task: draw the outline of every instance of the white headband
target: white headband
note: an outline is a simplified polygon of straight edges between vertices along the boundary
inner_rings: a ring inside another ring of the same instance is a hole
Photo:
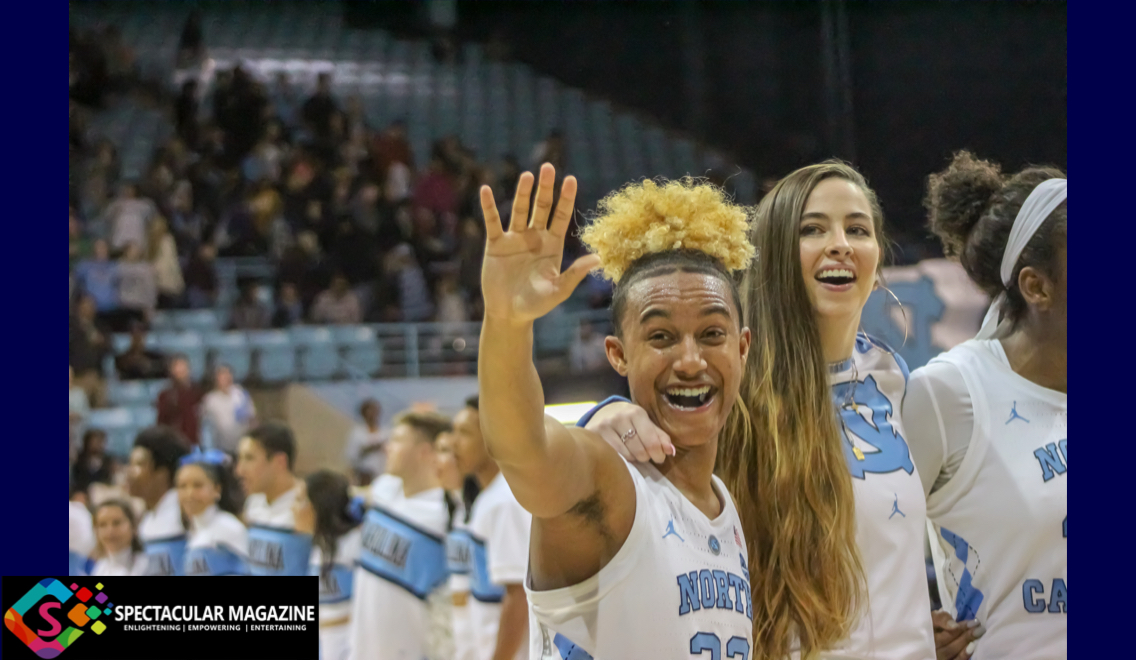
[[[1058,206],[1067,199],[1067,179],[1056,178],[1043,181],[1029,195],[1019,211],[1012,227],[1001,265],[1000,275],[1005,288],[1010,286],[1014,268],[1023,250],[1041,225]],[[988,339],[994,336],[998,326],[1001,313],[1007,302],[1007,294],[1004,290],[993,302],[976,337],[978,339]]]

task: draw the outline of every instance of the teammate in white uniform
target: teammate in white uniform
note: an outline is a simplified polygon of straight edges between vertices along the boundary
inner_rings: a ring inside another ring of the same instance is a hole
[[[497,465],[488,455],[480,429],[477,396],[468,398],[465,406],[454,418],[454,453],[458,469],[477,480],[480,491],[472,506],[469,524],[455,534],[455,540],[469,557],[469,599],[468,608],[471,634],[477,660],[512,657],[522,659],[528,656],[525,634],[528,623],[528,609],[523,585],[528,565],[529,534],[532,516],[517,502]]]
[[[908,373],[902,359],[892,349],[857,331],[862,309],[876,283],[882,239],[882,220],[877,201],[861,175],[844,164],[827,163],[800,169],[779,182],[759,207],[753,242],[766,257],[747,273],[743,284],[748,303],[747,322],[763,339],[751,367],[763,383],[774,383],[782,416],[795,416],[794,399],[814,386],[813,374],[827,367],[832,399],[839,412],[843,461],[825,462],[826,443],[802,453],[800,428],[808,431],[808,418],[792,419],[775,449],[762,441],[730,447],[723,456],[752,451],[770,456],[784,451],[781,461],[799,459],[799,465],[777,465],[778,480],[812,470],[811,483],[828,481],[819,470],[832,466],[834,479],[845,466],[850,472],[854,510],[854,540],[866,586],[861,614],[846,634],[836,637],[830,624],[828,644],[813,644],[827,660],[924,660],[936,656],[923,549],[926,514],[918,474],[909,452],[899,415]],[[608,406],[603,415],[581,421],[634,461],[658,461],[673,448],[672,438],[635,407],[625,403]],[[773,508],[772,498],[762,496],[761,472],[726,462],[724,475],[742,475],[750,491],[735,493],[755,515],[765,507]],[[778,572],[762,574],[763,566],[751,567],[764,584],[764,595],[755,581],[754,598],[783,591],[787,565],[801,565],[801,556],[784,556]],[[788,601],[759,603],[766,625],[789,620]],[[779,655],[786,650],[799,651],[799,640],[765,638],[761,655]],[[813,421],[814,437],[827,443],[828,432]],[[784,513],[761,511],[762,521],[771,520]],[[807,613],[814,604],[798,601],[796,609]],[[815,551],[797,541],[798,555]],[[760,425],[763,411],[751,409],[751,415]],[[832,524],[848,525],[846,518],[829,517]],[[783,263],[788,255],[798,255],[799,263]],[[765,539],[756,540],[760,547],[777,547]],[[798,519],[800,530],[818,529]],[[776,535],[786,526],[769,527],[768,534]],[[796,506],[808,510],[815,506],[811,501]],[[814,332],[821,345],[806,341]],[[744,397],[753,397],[755,391],[743,389]],[[754,464],[761,468],[763,457],[758,454]],[[833,496],[819,493],[817,501]]]
[[[450,429],[449,420],[434,413],[405,413],[397,418],[387,445],[387,473],[375,479],[362,529],[362,548],[355,576],[350,629],[350,658],[357,660],[380,658],[446,658],[452,654],[452,645],[448,645],[450,618],[444,542],[448,515],[444,491],[438,480],[434,444],[439,434]]]
[[[455,437],[453,433],[441,433],[436,442],[436,461],[439,480],[442,486],[446,490],[450,524],[446,538],[446,559],[449,576],[448,581],[452,605],[451,625],[454,648],[453,660],[478,660],[471,626],[469,605],[473,550],[471,538],[467,531],[469,520],[468,512],[480,490],[474,477],[470,476],[464,477],[458,467],[454,452]]]
[[[133,511],[127,502],[120,500],[109,500],[103,502],[96,508],[94,516],[97,545],[95,556],[99,557],[91,574],[95,576],[118,576],[145,575],[148,563],[148,559],[143,549],[137,533]]]
[[[249,567],[251,575],[281,575],[302,576],[308,574],[312,539],[310,534],[296,533],[292,507],[300,488],[300,482],[292,472],[296,450],[294,436],[290,428],[279,422],[265,422],[249,432],[239,443],[236,473],[248,495],[245,504],[243,517],[249,531]]]
[[[740,303],[729,271],[743,267],[754,252],[745,240],[746,213],[724,201],[718,189],[689,182],[671,182],[662,191],[652,182],[629,186],[600,207],[609,212],[588,229],[605,235],[588,244],[597,254],[581,258],[560,274],[564,236],[570,223],[577,182],[567,176],[550,226],[555,169],[543,165],[530,227],[526,227],[534,178],[526,172],[519,181],[508,233],[503,231],[490,188],[482,187],[481,200],[488,233],[482,280],[486,309],[479,350],[480,422],[486,446],[516,498],[533,515],[527,595],[532,606],[531,658],[670,658],[696,656],[750,658],[752,631],[745,544],[737,513],[723,484],[712,476],[719,436],[737,396],[751,333],[740,325]],[[628,377],[632,394],[674,438],[680,451],[660,468],[631,466],[592,432],[564,426],[543,414],[544,394],[532,360],[533,322],[564,301],[602,256],[606,275],[618,281],[613,315],[618,335],[607,340],[608,357],[618,372]],[[474,512],[494,495],[487,491],[476,502]]]
[[[136,438],[130,456],[127,475],[130,495],[143,499],[146,509],[138,525],[138,533],[149,560],[147,575],[183,575],[186,540],[186,532],[174,482],[174,478],[180,459],[188,453],[188,444],[175,429],[164,426],[156,426],[142,430]]]
[[[961,344],[913,373],[904,407],[914,458],[920,469],[939,558],[939,585],[944,606],[959,621],[980,621],[988,632],[971,650],[976,658],[1054,659],[1067,657],[1067,337],[1066,270],[1067,211],[1065,174],[1053,168],[1030,168],[1012,177],[1003,177],[997,166],[961,152],[947,170],[931,177],[928,203],[933,228],[950,254],[961,256],[968,275],[996,301],[979,338]]]
[[[361,549],[361,522],[365,505],[361,498],[352,500],[349,491],[349,481],[344,475],[328,470],[320,470],[306,477],[293,506],[296,531],[313,535],[313,545],[308,575],[319,577],[320,656],[324,660],[346,660],[349,654],[349,629],[354,571]]]
[[[222,450],[210,450],[204,453],[195,452],[184,457],[176,476],[179,502],[189,523],[188,538],[185,561],[185,575],[227,576],[248,574],[248,532],[236,515],[239,510],[234,498],[236,486],[228,469],[231,458]]]
[[[72,500],[69,504],[69,576],[81,576],[90,574],[93,567],[93,563],[90,556],[96,545],[96,539],[93,527],[91,513],[83,503]]]

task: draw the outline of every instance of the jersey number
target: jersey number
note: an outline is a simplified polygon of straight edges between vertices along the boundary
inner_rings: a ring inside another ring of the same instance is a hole
[[[890,473],[901,469],[912,475],[914,467],[906,441],[890,421],[895,415],[892,404],[880,391],[873,376],[869,376],[862,382],[845,382],[833,386],[833,394],[841,413],[845,455],[853,477],[863,479],[866,473]],[[867,452],[855,445],[851,433],[871,447]]]
[[[701,655],[706,651],[710,651],[710,660],[721,660],[722,654],[721,641],[717,634],[700,632],[694,635],[690,641],[690,651],[692,655]],[[726,658],[749,659],[750,643],[744,638],[735,636],[729,639],[726,645]]]

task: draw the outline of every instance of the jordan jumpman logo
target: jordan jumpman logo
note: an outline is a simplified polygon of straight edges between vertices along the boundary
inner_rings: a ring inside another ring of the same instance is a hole
[[[673,519],[668,522],[667,530],[662,538],[664,539],[673,534],[681,540],[679,541],[685,542],[684,538],[676,532],[674,528]]]
[[[1016,408],[1016,401],[1014,401],[1013,404],[1010,418],[1007,420],[1006,425],[1015,420],[1015,419],[1019,419],[1027,423],[1030,423],[1029,420],[1023,417],[1017,413]]]
[[[893,504],[893,511],[889,517],[889,521],[897,513],[905,518],[905,514],[899,509],[898,504],[898,498],[897,494],[893,493],[895,497]]]

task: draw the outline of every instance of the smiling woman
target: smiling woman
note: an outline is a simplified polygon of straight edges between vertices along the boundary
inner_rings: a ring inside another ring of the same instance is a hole
[[[479,358],[480,419],[486,445],[520,504],[533,515],[527,595],[531,604],[531,657],[612,658],[702,656],[750,657],[753,607],[750,595],[746,545],[737,511],[724,483],[712,474],[721,432],[736,401],[751,335],[742,325],[738,291],[730,273],[747,265],[754,251],[745,238],[749,218],[744,210],[727,202],[719,189],[693,181],[632,184],[601,202],[601,213],[582,238],[593,252],[561,273],[559,267],[576,188],[575,178],[566,177],[551,224],[554,170],[543,166],[530,227],[516,221],[504,232],[490,191],[481,191],[488,238],[481,280],[486,304]],[[531,357],[533,322],[567,298],[585,274],[602,261],[605,275],[617,281],[613,304],[615,335],[605,340],[609,363],[628,380],[632,397],[673,439],[673,453],[660,465],[628,463],[596,433],[564,425],[543,414],[543,393]],[[527,218],[533,178],[526,173],[519,182],[512,218]]]

